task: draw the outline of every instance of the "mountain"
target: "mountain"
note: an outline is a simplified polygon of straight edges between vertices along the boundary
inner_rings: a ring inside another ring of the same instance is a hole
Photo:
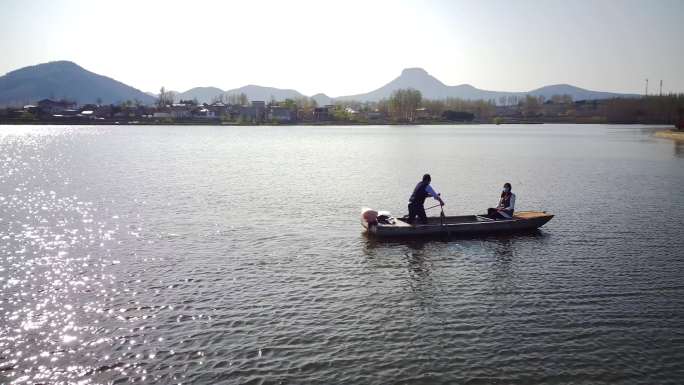
[[[388,98],[394,90],[405,88],[413,88],[421,91],[424,98],[431,99],[443,99],[449,96],[449,87],[444,84],[421,68],[409,68],[403,70],[400,76],[383,86],[368,93],[333,98],[337,101],[355,100],[362,101],[377,101],[381,99]]]
[[[333,99],[325,94],[323,93],[319,93],[312,96],[311,95],[311,99],[315,100],[317,105],[320,106],[330,105],[333,104]]]
[[[82,104],[100,101],[105,104],[116,103],[127,100],[138,100],[145,104],[153,104],[157,96],[153,93],[146,93],[110,78],[87,71],[73,62],[65,61],[56,61],[18,69],[0,77],[0,106],[29,104],[45,98],[66,98]],[[403,88],[413,88],[419,90],[425,99],[444,99],[448,97],[475,100],[481,99],[498,101],[500,97],[514,96],[521,97],[527,95],[542,96],[549,100],[554,95],[570,94],[574,100],[589,100],[619,97],[638,97],[638,95],[613,93],[588,90],[565,84],[551,85],[526,92],[503,92],[478,89],[468,84],[448,86],[421,68],[406,68],[399,76],[380,88],[367,93],[332,98],[322,93],[311,96],[321,106],[330,104],[334,101],[376,101],[390,97],[393,91]],[[283,89],[253,85],[242,87],[225,91],[215,87],[197,87],[175,95],[174,100],[196,99],[201,103],[209,103],[217,96],[244,93],[250,101],[265,101],[303,98],[307,97],[294,89]]]
[[[393,91],[404,88],[411,88],[421,91],[423,97],[427,99],[444,99],[448,97],[475,100],[481,99],[486,100],[497,99],[503,96],[515,96],[522,97],[526,95],[543,96],[548,99],[555,95],[569,94],[576,100],[589,100],[619,97],[634,97],[638,95],[593,91],[587,90],[568,85],[554,85],[544,87],[527,92],[510,92],[492,91],[479,89],[467,84],[448,86],[421,68],[409,68],[403,70],[400,76],[383,86],[373,91],[363,94],[344,96],[333,98],[337,101],[347,101],[351,100],[364,101],[376,101],[390,97]]]
[[[200,103],[210,103],[217,97],[223,94],[225,92],[219,88],[213,87],[196,87],[181,93],[177,95],[178,100],[189,100],[196,99]]]
[[[218,97],[222,95],[226,97],[230,95],[237,95],[244,93],[250,101],[269,101],[273,99],[280,101],[287,99],[306,98],[306,96],[295,90],[289,89],[282,89],[252,85],[242,87],[225,91],[216,87],[195,87],[184,92],[166,91],[173,95],[175,101],[196,99],[200,103],[211,103]],[[158,94],[148,92],[147,94],[157,98]],[[320,93],[329,101],[333,100]]]
[[[31,103],[47,98],[67,99],[75,101],[81,104],[94,103],[100,100],[103,104],[116,103],[127,100],[138,100],[145,104],[150,104],[154,102],[154,98],[137,89],[110,78],[90,72],[70,61],[55,61],[22,68],[8,73],[0,78],[0,105],[21,105]]]
[[[307,97],[295,90],[289,89],[283,89],[253,85],[248,85],[246,86],[226,91],[225,92],[226,95],[231,95],[244,93],[250,101],[264,101],[269,102],[272,98],[279,101],[287,99],[294,99]]]
[[[574,100],[586,100],[605,99],[617,97],[637,97],[640,95],[632,94],[621,94],[608,92],[592,91],[566,84],[559,84],[557,85],[551,85],[539,88],[528,92],[529,95],[538,96],[543,96],[548,99],[553,95],[562,95],[567,94],[572,96]]]
[[[242,87],[225,91],[216,87],[196,87],[176,95],[174,101],[196,99],[200,103],[209,103],[213,102],[215,98],[222,95],[226,96],[244,93],[250,101],[269,101],[273,99],[280,101],[287,99],[293,99],[307,97],[295,90],[289,89],[282,89],[252,85]]]

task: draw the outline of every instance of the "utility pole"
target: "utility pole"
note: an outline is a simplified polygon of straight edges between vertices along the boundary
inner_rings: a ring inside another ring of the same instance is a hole
[[[661,80],[660,79],[659,95],[660,96],[662,96],[662,89],[663,81]]]
[[[646,78],[645,81],[645,96],[648,96],[648,78]]]

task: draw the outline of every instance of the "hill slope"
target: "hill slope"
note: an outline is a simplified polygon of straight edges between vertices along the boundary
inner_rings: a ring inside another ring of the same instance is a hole
[[[177,94],[178,100],[191,100],[196,99],[200,103],[210,103],[217,97],[223,94],[225,92],[219,88],[213,87],[196,87],[181,93]]]
[[[248,85],[242,87],[226,91],[225,92],[226,95],[230,95],[244,93],[250,101],[264,101],[268,102],[272,99],[279,101],[287,99],[295,99],[305,97],[304,95],[295,90],[289,89],[282,89],[270,87],[266,87],[255,85]]]
[[[486,100],[497,99],[503,96],[515,96],[522,97],[526,95],[543,96],[548,99],[555,95],[569,94],[576,100],[585,100],[602,99],[616,97],[634,97],[638,95],[593,91],[567,85],[553,85],[544,87],[527,92],[510,92],[492,91],[479,89],[467,84],[452,86],[446,85],[420,68],[409,68],[403,70],[400,76],[381,87],[368,93],[337,97],[333,99],[341,101],[349,100],[366,101],[376,101],[390,97],[393,91],[403,88],[411,88],[421,91],[424,98],[433,99],[457,98],[475,100],[481,99]]]
[[[584,89],[570,85],[564,84],[560,84],[556,85],[545,86],[531,91],[528,94],[535,96],[544,95],[547,99],[554,95],[562,95],[566,94],[572,96],[574,100],[589,100],[613,98],[618,96],[627,97],[636,97],[639,95],[629,94],[621,94],[608,92],[594,91]]]
[[[88,71],[72,62],[66,61],[55,61],[22,68],[8,73],[0,78],[0,105],[20,105],[34,102],[46,98],[63,98],[75,101],[81,104],[88,103],[94,103],[99,99],[103,103],[116,103],[127,100],[138,100],[145,104],[150,104],[154,102],[154,98],[143,92],[113,79]]]
[[[72,62],[66,61],[57,61],[23,68],[8,73],[0,78],[0,106],[18,106],[35,102],[43,98],[69,99],[82,104],[100,101],[105,104],[116,103],[127,100],[137,100],[145,104],[154,104],[155,98],[154,94],[146,93],[115,80],[86,70]],[[548,99],[555,95],[569,94],[576,100],[589,100],[619,97],[635,97],[639,95],[592,91],[565,84],[545,86],[528,92],[499,92],[479,89],[467,84],[448,86],[421,68],[407,68],[399,76],[383,86],[367,93],[331,98],[324,94],[318,94],[313,96],[319,105],[329,104],[333,101],[376,101],[390,97],[393,91],[403,88],[412,88],[421,91],[424,98],[433,99],[457,98],[474,100],[481,99],[498,101],[501,96],[513,96],[522,97],[526,95],[543,96]],[[218,96],[244,93],[252,101],[259,100],[263,101],[293,99],[307,97],[294,89],[283,89],[253,85],[246,86],[226,91],[214,87],[197,87],[176,95],[175,100],[197,99],[201,103],[208,103]]]

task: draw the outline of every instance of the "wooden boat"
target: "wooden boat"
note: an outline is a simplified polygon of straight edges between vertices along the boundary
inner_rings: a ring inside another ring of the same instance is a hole
[[[554,216],[543,211],[523,211],[515,212],[512,219],[491,219],[483,215],[450,216],[440,217],[429,217],[427,224],[410,225],[404,218],[384,218],[380,215],[376,221],[372,217],[365,214],[369,211],[364,211],[361,219],[362,225],[370,236],[381,237],[403,237],[444,235],[448,236],[457,235],[476,235],[498,233],[512,233],[536,230],[551,220]]]

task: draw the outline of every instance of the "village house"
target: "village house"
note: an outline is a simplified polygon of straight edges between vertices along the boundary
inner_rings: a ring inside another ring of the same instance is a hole
[[[377,110],[373,110],[375,111],[369,111],[365,113],[365,115],[366,119],[371,120],[379,120],[385,118],[384,114],[381,112]]]
[[[333,105],[325,105],[327,106],[315,108],[313,114],[313,119],[316,121],[327,121],[332,120],[332,111],[334,107]]]
[[[25,111],[32,114],[37,114],[39,113],[39,109],[37,106],[28,104],[30,105],[27,105],[23,106],[23,111]]]
[[[209,106],[200,106],[192,111],[193,118],[201,120],[216,120],[220,118],[220,114],[216,114],[216,110],[209,108]]]
[[[192,107],[184,103],[173,103],[169,109],[169,113],[171,118],[178,120],[188,119],[192,117],[191,109]]]
[[[252,106],[255,110],[256,115],[259,121],[261,121],[265,119],[266,111],[266,103],[263,101],[252,101],[251,104]]]
[[[84,119],[91,120],[95,120],[97,117],[96,113],[95,113],[98,106],[94,104],[87,104],[82,106],[77,110],[79,111],[77,116]]]
[[[148,113],[146,107],[142,106],[115,106],[112,112],[112,117],[120,119],[137,119],[145,117]]]
[[[95,108],[94,112],[97,118],[106,119],[108,119],[112,117],[112,106],[110,105],[100,105]]]
[[[77,103],[64,100],[56,101],[49,99],[43,99],[38,102],[38,108],[41,114],[46,115],[59,115],[63,114],[66,110],[76,110]]]
[[[51,116],[56,117],[74,117],[78,116],[80,111],[78,109],[74,108],[70,108],[68,109],[64,109],[58,114],[54,114]]]
[[[257,113],[255,107],[251,106],[241,106],[239,115],[238,119],[242,121],[252,122],[256,122],[257,120]]]
[[[223,103],[219,102],[217,102],[210,105],[204,104],[205,108],[206,108],[213,112],[213,114],[218,120],[222,117],[227,116],[229,115],[228,106]]]
[[[240,113],[239,118],[244,121],[257,122],[261,122],[265,120],[266,116],[266,106],[264,101],[252,101],[250,106],[242,106]]]
[[[607,106],[605,100],[582,100],[574,102],[574,107],[573,116],[581,118],[597,118],[608,115]]]
[[[79,117],[84,119],[93,120],[97,119],[97,118],[93,110],[81,110],[78,115]]]
[[[28,111],[24,109],[12,108],[9,108],[1,110],[4,113],[0,116],[9,117],[15,119],[19,119],[25,117],[28,112]]]
[[[242,106],[237,104],[231,104],[226,106],[226,110],[225,114],[230,120],[234,121],[240,118],[240,117],[242,113]]]
[[[155,111],[151,116],[152,118],[159,119],[164,119],[171,118],[172,115],[171,115],[170,111],[166,110],[162,110],[160,111]]]
[[[542,113],[544,116],[551,117],[566,116],[569,109],[572,109],[573,106],[571,104],[561,103],[555,103],[551,101],[546,101],[542,106]]]
[[[431,118],[431,116],[430,112],[427,108],[423,107],[419,108],[417,108],[414,113],[415,115],[415,119],[422,120],[426,120],[430,118]]]
[[[359,111],[351,107],[346,107],[344,110],[348,117],[354,119],[359,116]]]
[[[296,112],[286,107],[274,106],[270,106],[268,114],[268,120],[277,122],[286,123],[292,122],[295,120]]]
[[[522,118],[522,113],[519,106],[515,105],[513,106],[509,106],[497,105],[495,107],[495,111],[494,115],[499,117],[518,118]]]
[[[95,104],[87,104],[80,106],[79,111],[83,112],[84,111],[95,111],[99,106]]]

